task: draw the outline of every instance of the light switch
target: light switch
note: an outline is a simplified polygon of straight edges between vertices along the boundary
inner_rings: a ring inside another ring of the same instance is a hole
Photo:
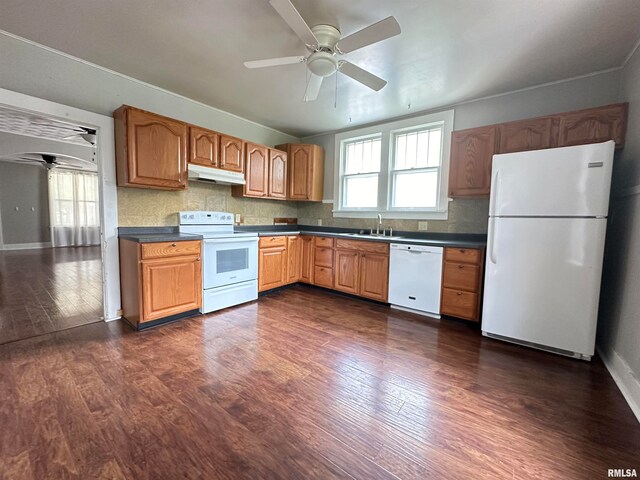
[[[419,221],[418,224],[418,230],[420,231],[424,231],[428,230],[428,222],[426,221]]]

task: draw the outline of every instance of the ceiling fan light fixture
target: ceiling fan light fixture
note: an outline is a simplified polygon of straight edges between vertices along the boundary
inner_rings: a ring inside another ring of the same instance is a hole
[[[328,52],[319,51],[312,54],[307,60],[307,65],[310,71],[314,74],[321,77],[327,77],[335,73],[338,68],[338,62],[334,55]]]

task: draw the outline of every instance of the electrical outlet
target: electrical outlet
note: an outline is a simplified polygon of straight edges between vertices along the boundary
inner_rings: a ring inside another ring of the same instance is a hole
[[[237,224],[241,224],[242,222],[242,218],[241,214],[235,214],[235,223]]]
[[[323,222],[322,219],[317,219],[317,226],[322,226]]]
[[[428,230],[428,222],[426,221],[419,221],[418,224],[418,230],[420,231],[424,231]]]

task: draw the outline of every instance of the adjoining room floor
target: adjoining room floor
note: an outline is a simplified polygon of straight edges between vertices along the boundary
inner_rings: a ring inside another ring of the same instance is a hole
[[[51,248],[26,250],[0,251],[0,344],[100,321],[103,314],[101,254],[99,246],[81,247]]]
[[[296,287],[262,297],[258,302],[136,333],[121,322],[99,323],[0,346],[0,479],[81,478],[173,479],[177,478],[316,479],[345,478],[370,479],[516,479],[537,478],[588,479],[607,478],[607,468],[639,467],[640,426],[601,362],[586,363],[482,338],[477,330],[463,323],[429,320],[371,303],[305,287]]]

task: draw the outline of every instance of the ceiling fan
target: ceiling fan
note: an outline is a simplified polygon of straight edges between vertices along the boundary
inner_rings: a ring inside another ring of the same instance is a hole
[[[66,140],[77,138],[80,138],[92,145],[95,145],[97,136],[96,134],[96,130],[87,127],[77,126],[78,127],[64,125],[60,124],[55,125],[53,124],[37,123],[36,125],[58,128],[58,129],[67,130],[76,132],[63,138]]]
[[[50,170],[56,167],[64,167],[65,169],[82,170],[84,169],[76,165],[59,160],[59,157],[55,155],[42,153],[29,153],[18,156],[15,161],[19,163],[39,163],[48,170]],[[73,156],[68,158],[74,158]]]
[[[333,26],[323,24],[309,27],[290,0],[270,0],[271,5],[303,42],[310,53],[305,56],[294,56],[252,61],[243,63],[248,68],[259,68],[301,63],[305,63],[310,73],[305,92],[304,101],[311,101],[316,100],[324,78],[332,75],[338,71],[376,91],[381,90],[388,82],[354,64],[344,60],[338,60],[336,56],[345,54],[395,36],[401,33],[400,27],[393,15],[341,39],[341,32]]]

